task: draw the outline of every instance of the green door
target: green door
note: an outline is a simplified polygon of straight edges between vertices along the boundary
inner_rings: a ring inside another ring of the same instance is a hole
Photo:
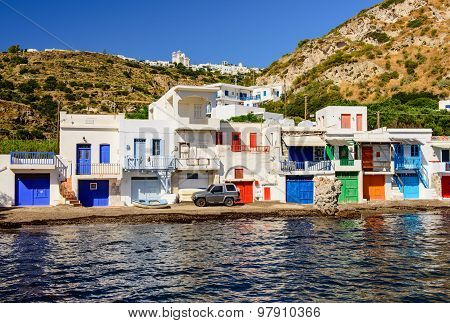
[[[349,156],[349,151],[348,146],[339,146],[339,159],[343,162],[340,162],[344,165],[348,164]]]
[[[358,172],[336,172],[336,177],[342,182],[341,193],[338,199],[338,203],[358,203]]]

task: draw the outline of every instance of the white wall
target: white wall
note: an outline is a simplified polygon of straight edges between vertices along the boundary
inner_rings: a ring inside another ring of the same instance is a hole
[[[357,126],[357,114],[362,114],[362,131],[367,131],[367,107],[363,106],[329,106],[316,112],[316,120],[318,127],[323,128],[341,129],[341,114],[351,114],[351,129],[344,129],[342,130],[356,132]]]

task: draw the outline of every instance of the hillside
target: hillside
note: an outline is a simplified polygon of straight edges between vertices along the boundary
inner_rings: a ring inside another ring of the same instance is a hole
[[[304,87],[312,82],[320,82],[339,91],[344,99],[367,103],[390,97],[396,93],[422,91],[430,92],[440,97],[448,97],[450,81],[448,51],[450,36],[449,32],[450,20],[449,0],[385,0],[379,4],[361,12],[320,38],[300,41],[293,52],[285,55],[270,65],[258,79],[258,83],[284,83],[294,93],[301,91]]]
[[[155,100],[173,86],[180,84],[197,85],[222,81],[231,83],[231,76],[226,76],[206,70],[194,71],[181,65],[176,67],[153,67],[140,62],[124,60],[112,55],[105,54],[69,51],[25,52],[18,50],[11,53],[0,53],[0,112],[3,116],[0,120],[0,136],[26,139],[53,138],[56,134],[58,101],[62,110],[78,113],[95,113],[132,112]],[[244,76],[238,75],[238,82],[245,82]]]

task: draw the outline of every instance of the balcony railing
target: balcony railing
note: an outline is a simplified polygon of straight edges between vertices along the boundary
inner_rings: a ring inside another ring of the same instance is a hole
[[[303,171],[307,172],[322,171],[332,171],[333,169],[333,165],[332,161],[307,161],[303,162],[293,161],[281,161],[281,170],[284,171]]]
[[[231,151],[234,152],[248,152],[263,153],[267,153],[270,151],[270,147],[268,146],[256,146],[238,145],[231,145]]]
[[[124,168],[126,170],[170,170],[175,169],[175,158],[171,156],[151,156],[147,159],[141,157],[139,158],[125,157]]]
[[[79,175],[119,175],[121,171],[121,167],[120,164],[102,163],[77,163],[76,166],[76,174]]]
[[[367,160],[363,160],[362,163],[362,169],[366,171],[390,171],[391,167],[391,162],[389,161],[379,161]]]
[[[354,166],[355,164],[354,160],[350,159],[340,159],[340,166]]]
[[[55,156],[54,152],[10,152],[10,163],[16,165],[55,165]]]
[[[394,159],[395,169],[398,170],[417,170],[421,168],[421,162],[420,157],[397,157]]]
[[[195,169],[200,170],[216,170],[220,168],[220,161],[218,158],[196,157],[192,157],[190,158],[177,158],[176,161],[176,168],[182,170],[187,170],[191,169],[191,170]]]

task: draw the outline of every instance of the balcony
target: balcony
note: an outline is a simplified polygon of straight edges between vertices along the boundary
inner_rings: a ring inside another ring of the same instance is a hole
[[[231,145],[231,151],[234,152],[244,152],[263,153],[267,153],[270,151],[270,147],[268,146],[256,146],[238,145]]]
[[[162,170],[175,170],[175,158],[171,156],[150,156],[148,159],[140,158],[125,157],[124,166],[124,170],[128,171],[131,170],[151,170],[155,171]]]
[[[335,160],[335,171],[346,172],[354,172],[361,171],[362,167],[362,163],[361,160],[345,159],[339,159]]]
[[[362,169],[367,172],[391,172],[392,170],[391,161],[386,161],[388,160],[383,161],[367,160],[363,160],[362,163]]]
[[[315,173],[332,172],[334,171],[333,166],[333,161],[306,161],[302,162],[294,161],[289,161],[285,160],[280,162],[281,170],[283,172],[294,172]]]
[[[10,152],[10,169],[37,169],[50,170],[55,169],[55,161],[56,157],[54,152]]]
[[[420,157],[400,157],[396,156],[394,161],[395,169],[396,170],[419,170],[421,167],[421,161]]]
[[[76,163],[76,175],[96,177],[116,177],[121,175],[121,165],[117,163],[111,164],[113,163]]]
[[[220,168],[220,160],[216,158],[189,158],[185,159],[177,158],[176,161],[176,169],[179,170],[196,170],[200,171],[213,170],[219,170]]]

